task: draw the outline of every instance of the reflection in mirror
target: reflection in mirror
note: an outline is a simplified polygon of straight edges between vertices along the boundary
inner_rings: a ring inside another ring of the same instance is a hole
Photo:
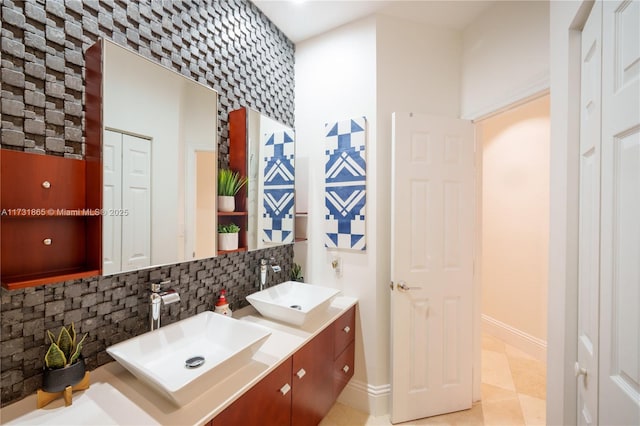
[[[103,271],[105,275],[159,265],[216,256],[216,232],[217,120],[217,94],[214,90],[148,60],[105,39],[103,53],[103,200],[106,213],[103,219]]]
[[[230,143],[229,162],[232,169],[246,175],[249,179],[246,189],[239,193],[240,200],[237,204],[245,207],[247,214],[245,239],[247,250],[261,249],[294,242],[294,235],[295,135],[293,129],[249,108],[243,108],[229,113],[230,126],[229,131]],[[230,219],[218,217],[221,221]]]

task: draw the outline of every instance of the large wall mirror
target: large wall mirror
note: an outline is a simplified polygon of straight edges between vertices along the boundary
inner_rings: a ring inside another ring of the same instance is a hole
[[[240,206],[245,205],[247,214],[246,246],[248,250],[261,249],[294,242],[295,200],[295,134],[293,129],[249,107],[230,112],[230,127],[229,131],[230,141],[230,165],[232,169],[246,175],[249,179],[247,187],[240,195]]]
[[[216,91],[157,64],[105,39],[103,46],[103,204],[106,213],[103,217],[103,271],[105,275],[159,265],[216,256],[217,112],[217,95]]]
[[[107,275],[161,265],[212,257],[219,254],[217,244],[217,224],[238,220],[239,216],[221,215],[216,206],[218,164],[217,115],[217,91],[174,72],[108,40],[103,40],[102,91],[103,153],[103,206],[107,213],[103,218],[103,274]],[[230,113],[230,162],[233,169],[234,159],[245,163],[243,173],[250,179],[245,191],[243,250],[255,250],[294,242],[294,131],[254,110],[244,109],[245,114],[242,124],[245,131],[241,148],[233,139],[232,125],[235,111]],[[233,152],[242,149],[242,155]]]

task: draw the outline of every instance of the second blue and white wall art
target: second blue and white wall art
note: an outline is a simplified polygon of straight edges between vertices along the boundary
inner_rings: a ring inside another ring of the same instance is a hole
[[[366,146],[366,117],[361,117],[325,124],[325,144],[326,148],[325,177],[325,247],[332,248],[358,250],[364,251],[366,247]]]

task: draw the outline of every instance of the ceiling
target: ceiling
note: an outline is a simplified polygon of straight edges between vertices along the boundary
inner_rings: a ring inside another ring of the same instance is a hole
[[[495,1],[475,0],[445,0],[441,1],[425,0],[415,0],[411,1],[399,0],[250,0],[281,30],[295,43],[317,35],[374,13],[380,13],[417,22],[430,24],[461,31]]]

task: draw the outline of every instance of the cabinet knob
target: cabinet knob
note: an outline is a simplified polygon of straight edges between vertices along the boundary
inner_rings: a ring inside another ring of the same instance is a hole
[[[349,326],[345,326],[343,329],[343,330],[345,333],[349,333],[351,329],[350,328]]]
[[[280,388],[279,392],[283,394],[281,395],[285,395],[291,390],[291,386],[287,383],[281,388]]]
[[[350,368],[348,365],[346,365],[341,369],[343,370],[345,374],[349,372]]]
[[[306,370],[305,372],[304,368],[301,368],[296,374],[299,379],[302,379],[306,374]]]
[[[47,246],[50,246],[52,243],[52,239],[48,238],[46,238],[43,240],[43,244]]]
[[[46,189],[48,189],[52,186],[51,185],[49,181],[46,181],[42,182],[41,186]]]

